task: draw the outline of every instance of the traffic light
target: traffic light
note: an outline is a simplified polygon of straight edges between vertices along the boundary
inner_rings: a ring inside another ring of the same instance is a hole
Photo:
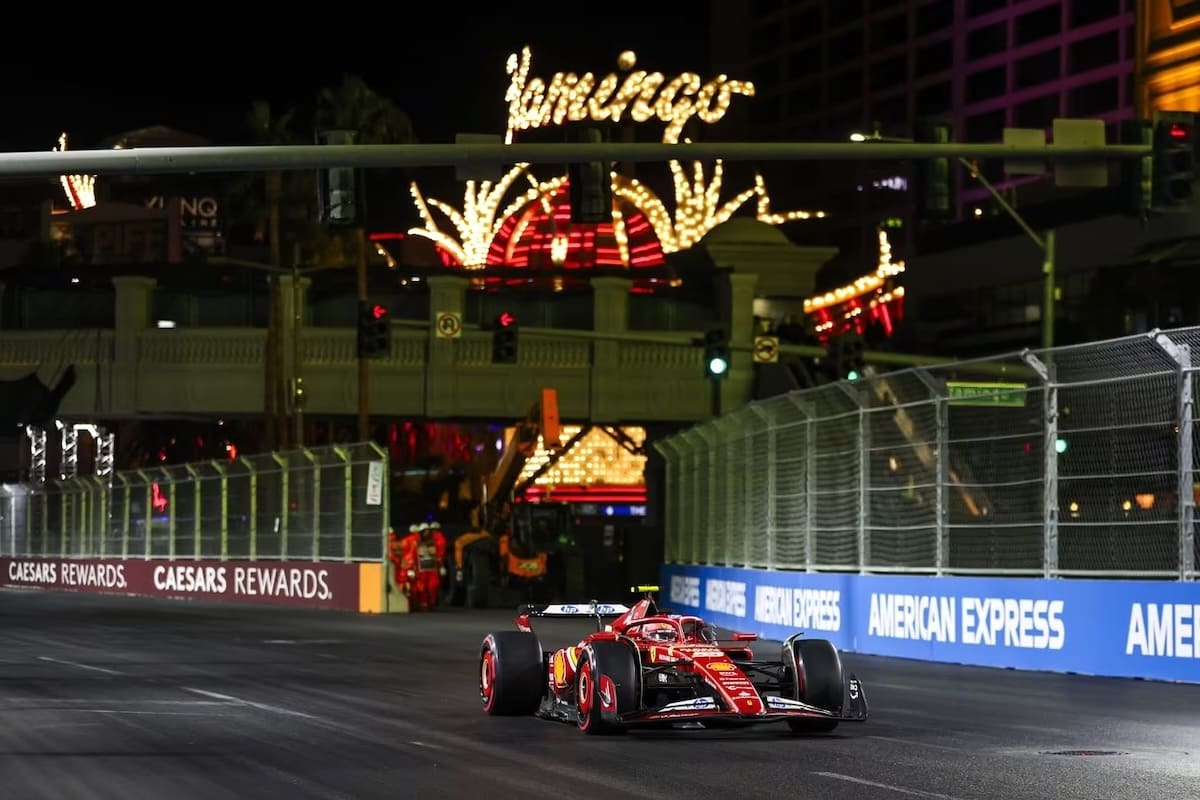
[[[1155,111],[1153,122],[1153,204],[1156,211],[1190,210],[1192,201],[1196,155],[1195,114],[1188,112],[1171,112]]]
[[[704,365],[706,377],[714,379],[722,379],[727,377],[731,361],[729,344],[727,331],[723,328],[712,328],[705,332],[704,339]]]
[[[917,158],[913,165],[915,215],[918,220],[934,222],[952,222],[957,216],[956,158],[951,157]],[[954,141],[954,131],[952,123],[938,120],[919,120],[915,125],[914,142],[929,144],[948,144]]]
[[[514,316],[506,311],[497,316],[493,327],[492,364],[516,364],[518,360],[518,333],[516,320]]]
[[[569,200],[572,223],[589,224],[598,224],[612,221],[611,168],[606,161],[570,164],[568,169],[569,183]],[[579,141],[587,143],[602,143],[606,138],[601,128],[587,127],[580,132]]]
[[[861,335],[852,330],[838,337],[836,344],[836,358],[839,376],[854,383],[865,375],[865,343]]]
[[[361,174],[353,168],[335,167],[318,170],[318,216],[320,224],[327,229],[342,230],[358,227],[364,219],[361,184]],[[353,145],[358,133],[348,130],[321,131],[319,137],[325,145]]]
[[[359,301],[359,308],[357,332],[357,352],[359,358],[382,358],[390,352],[390,341],[391,325],[389,312],[386,306],[379,303],[368,301]]]

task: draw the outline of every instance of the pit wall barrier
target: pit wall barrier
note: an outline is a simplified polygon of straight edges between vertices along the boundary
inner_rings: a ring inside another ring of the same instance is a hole
[[[0,557],[0,587],[165,598],[179,600],[201,600],[374,613],[384,612],[383,565],[378,563],[224,561],[189,560],[185,561],[89,558]]]
[[[902,576],[791,572],[670,564],[662,566],[662,602],[675,612],[699,614],[720,627],[756,633],[766,639],[781,640],[798,631],[828,640],[848,652],[971,665],[1101,676],[1200,683],[1200,583],[1189,582]]]

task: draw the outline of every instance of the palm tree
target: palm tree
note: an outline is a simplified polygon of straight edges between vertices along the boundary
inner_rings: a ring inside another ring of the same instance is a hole
[[[360,77],[345,74],[341,85],[335,89],[325,88],[319,92],[315,120],[319,129],[330,130],[352,130],[357,132],[357,142],[361,144],[394,144],[409,143],[414,140],[411,119],[394,102],[370,89]],[[358,296],[361,301],[366,299],[368,290],[367,271],[367,247],[365,214],[360,214],[354,236],[357,271]],[[358,440],[366,440],[371,437],[365,401],[368,377],[366,362],[359,358],[358,392],[360,397],[358,419]],[[397,182],[388,174],[391,170],[378,170],[375,174],[388,180],[394,187]],[[369,197],[369,184],[364,175],[363,198]]]
[[[286,423],[287,403],[287,389],[280,370],[283,359],[283,303],[282,288],[277,274],[268,274],[269,290],[268,323],[264,369],[264,402],[266,418],[266,449],[278,449],[285,444],[288,427]],[[277,268],[282,267],[282,208],[284,201],[284,173],[277,170],[263,173],[262,182],[264,207],[253,208],[256,199],[261,196],[251,190],[241,195],[248,201],[261,232],[262,222],[266,223],[270,265]],[[291,129],[294,110],[289,110],[278,116],[273,115],[269,102],[256,101],[245,119],[257,145],[295,144],[297,140]]]

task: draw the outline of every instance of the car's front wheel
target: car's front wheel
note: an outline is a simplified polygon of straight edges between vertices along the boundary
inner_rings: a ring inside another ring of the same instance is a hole
[[[577,723],[580,730],[587,734],[617,733],[623,730],[615,721],[616,714],[637,710],[640,700],[640,668],[636,654],[627,646],[616,642],[593,642],[581,655],[576,680]]]

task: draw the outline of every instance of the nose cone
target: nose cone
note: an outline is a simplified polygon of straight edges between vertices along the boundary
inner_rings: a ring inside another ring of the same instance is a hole
[[[724,657],[707,659],[696,659],[697,666],[709,681],[724,697],[731,707],[741,714],[761,714],[766,712],[764,704],[749,678],[736,664]]]

